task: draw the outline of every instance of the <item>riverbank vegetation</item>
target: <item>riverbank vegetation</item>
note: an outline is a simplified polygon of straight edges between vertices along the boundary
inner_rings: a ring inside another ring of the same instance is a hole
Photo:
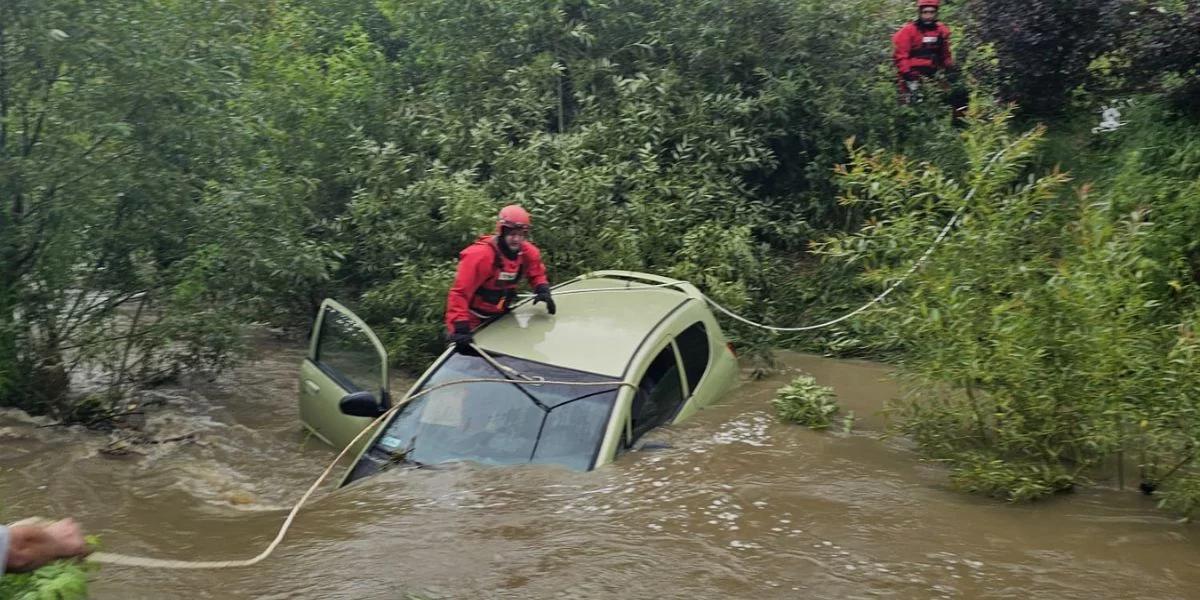
[[[97,565],[76,560],[60,560],[28,573],[7,573],[0,577],[0,598],[11,600],[82,600],[87,598],[87,585],[89,573],[97,570]]]
[[[843,315],[899,279],[952,217],[958,220],[927,264],[875,310],[821,331],[777,336],[729,323],[742,352],[765,354],[772,345],[890,359],[911,376],[920,391],[897,407],[900,426],[932,457],[947,461],[962,488],[1012,499],[1033,498],[1101,478],[1117,464],[1140,464],[1142,479],[1176,510],[1189,514],[1200,494],[1192,461],[1200,436],[1196,329],[1200,326],[1200,113],[1200,6],[1192,0],[1106,0],[1085,5],[1037,0],[1008,8],[980,0],[944,3],[973,110],[955,121],[936,89],[916,105],[898,105],[889,36],[914,11],[908,1],[851,0],[834,4],[791,0],[478,1],[404,0],[147,1],[11,0],[0,7],[0,403],[70,421],[101,424],[130,409],[134,390],[188,372],[219,370],[242,357],[242,330],[253,323],[302,328],[323,296],[345,298],[379,331],[398,367],[418,367],[442,347],[440,318],[458,250],[491,227],[496,208],[514,201],[528,206],[554,282],[598,268],[638,269],[691,280],[718,301],[756,321],[795,326]]]
[[[64,559],[51,562],[33,571],[18,573],[6,572],[0,578],[0,598],[7,600],[82,600],[87,598],[88,582],[89,575],[99,570],[99,564],[73,559]],[[99,537],[90,535],[85,538],[86,543],[94,550],[100,549]],[[41,519],[26,519],[15,524],[28,524]]]

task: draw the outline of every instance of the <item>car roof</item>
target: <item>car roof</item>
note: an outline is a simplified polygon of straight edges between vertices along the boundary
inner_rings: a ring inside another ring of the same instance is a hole
[[[619,378],[642,343],[678,306],[700,295],[696,289],[682,281],[678,287],[653,287],[676,280],[636,273],[604,270],[554,288],[557,315],[548,315],[544,304],[521,303],[508,314],[480,329],[475,336],[476,343],[488,351],[559,366]],[[585,293],[566,293],[582,290],[607,290]]]

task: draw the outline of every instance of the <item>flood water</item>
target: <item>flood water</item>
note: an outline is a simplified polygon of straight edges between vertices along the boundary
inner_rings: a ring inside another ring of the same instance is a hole
[[[669,449],[633,453],[593,473],[574,473],[546,467],[496,468],[462,466],[435,470],[394,470],[339,491],[328,489],[305,508],[277,553],[255,567],[207,571],[161,571],[105,565],[93,578],[92,596],[99,599],[228,598],[896,598],[1200,598],[1200,530],[1155,509],[1153,501],[1129,490],[1095,489],[1030,505],[1011,505],[952,492],[941,467],[922,461],[901,439],[883,439],[880,407],[899,391],[883,365],[783,353],[787,370],[767,380],[742,383],[724,402],[661,434]],[[166,406],[148,411],[146,430],[155,439],[194,434],[191,441],[132,446],[124,457],[99,453],[109,442],[107,434],[53,427],[12,412],[0,413],[0,509],[4,518],[74,516],[112,552],[184,560],[248,559],[268,544],[292,505],[335,453],[302,437],[296,416],[296,370],[304,350],[301,342],[264,338],[257,345],[260,360],[219,378],[148,392]],[[861,419],[853,433],[819,433],[777,422],[768,403],[774,392],[802,370],[835,389],[841,402]]]

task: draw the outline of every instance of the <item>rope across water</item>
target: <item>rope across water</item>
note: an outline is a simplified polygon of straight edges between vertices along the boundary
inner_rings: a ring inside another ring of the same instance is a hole
[[[934,251],[944,240],[959,221],[979,189],[979,180],[964,197],[962,203],[924,252],[905,272],[899,279],[865,304],[850,312],[837,318],[812,325],[789,327],[778,327],[756,322],[741,316],[721,305],[710,297],[702,293],[703,299],[715,309],[733,319],[750,326],[776,332],[799,332],[816,330],[831,326],[856,316],[882,301],[903,284],[926,263]],[[637,287],[616,287],[560,291],[557,295],[614,291],[635,290],[676,286],[685,282],[673,281],[664,283]],[[980,176],[980,180],[987,175],[999,160],[1013,148],[1033,134],[1033,132],[1026,132],[990,157]]]
[[[519,385],[544,385],[632,387],[636,389],[635,384],[625,381],[581,382],[526,379],[517,380],[501,378],[468,378],[435,385],[405,398],[375,419],[348,443],[309,487],[290,511],[272,542],[256,556],[242,560],[208,561],[192,561],[149,558],[106,552],[95,552],[88,557],[91,561],[115,565],[167,569],[215,569],[252,566],[269,557],[283,540],[298,513],[335,467],[363,437],[408,403],[426,394],[443,388],[462,384],[492,382]],[[490,364],[502,370],[517,373],[514,369],[500,364],[476,346],[475,348]]]
[[[636,385],[628,381],[586,382],[549,381],[532,378],[498,362],[477,346],[472,347],[493,367],[510,374],[517,379],[489,378],[464,379],[436,385],[403,399],[374,420],[347,444],[306,491],[290,511],[273,541],[259,555],[243,560],[215,561],[188,561],[147,558],[104,552],[93,553],[89,558],[99,563],[141,567],[175,569],[214,569],[252,566],[267,558],[281,543],[298,512],[325,479],[361,438],[409,402],[428,393],[449,386],[468,383],[495,382],[519,385],[538,385],[547,384],[577,386],[628,386],[636,389]],[[815,330],[830,326],[856,316],[882,301],[907,280],[923,265],[959,221],[976,193],[983,178],[1007,152],[1032,134],[1026,132],[990,158],[978,180],[965,197],[962,205],[940,231],[931,244],[900,278],[882,292],[860,307],[838,318],[812,325],[795,327],[778,327],[755,322],[740,316],[703,294],[703,299],[719,312],[747,325],[777,332],[797,332]],[[561,291],[558,295],[615,291],[629,291],[678,286],[683,281],[670,281],[660,284]]]

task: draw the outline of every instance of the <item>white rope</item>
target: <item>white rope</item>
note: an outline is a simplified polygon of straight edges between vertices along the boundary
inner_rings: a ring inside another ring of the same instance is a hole
[[[467,378],[439,384],[407,397],[375,419],[348,443],[310,486],[290,511],[272,542],[259,554],[249,559],[218,561],[190,561],[149,558],[105,552],[95,552],[87,558],[96,562],[114,565],[168,569],[217,569],[252,566],[269,557],[281,543],[299,511],[334,468],[356,443],[377,425],[387,419],[398,410],[418,397],[442,388],[458,384],[493,382],[520,385],[537,385],[548,384],[572,386],[608,386],[637,388],[633,383],[626,381],[578,382],[567,381],[517,380],[495,378]],[[494,365],[499,365],[490,356],[486,359]]]
[[[735,320],[754,327],[777,332],[795,332],[815,330],[827,327],[846,320],[865,311],[883,300],[902,284],[926,262],[935,249],[944,239],[959,219],[965,208],[965,204],[952,217],[939,233],[933,242],[901,278],[871,300],[853,311],[835,319],[813,325],[794,327],[778,327],[752,321],[735,313],[718,303],[706,294],[701,293],[702,298],[715,309]],[[555,293],[556,296],[585,293],[616,291],[636,291],[680,285],[682,280],[653,285],[649,285],[570,290]],[[974,187],[967,199],[974,193]]]
[[[497,361],[489,354],[476,344],[472,343],[469,345],[487,362],[493,367],[529,382],[538,384],[545,383],[545,377],[527,375],[514,368],[502,364]]]
[[[477,346],[471,345],[492,366],[522,379],[518,380],[487,378],[463,379],[437,385],[407,397],[374,420],[348,443],[307,490],[291,510],[274,539],[261,553],[249,559],[225,561],[190,561],[155,559],[104,552],[93,553],[89,558],[96,562],[128,566],[175,569],[213,569],[252,566],[269,557],[282,541],[299,511],[336,465],[365,434],[409,402],[425,394],[447,386],[466,383],[497,382],[519,385],[536,385],[549,384],[575,386],[607,385],[637,387],[629,381],[587,382],[548,381],[529,377],[512,368],[499,363]],[[719,311],[744,324],[776,332],[795,332],[819,329],[841,322],[863,312],[883,300],[915,273],[929,258],[935,249],[945,238],[958,221],[978,189],[978,181],[964,199],[964,203],[941,230],[932,243],[899,280],[861,307],[836,319],[813,325],[798,327],[775,327],[752,321],[732,312],[702,293],[703,299]],[[557,295],[614,291],[641,290],[677,286],[684,282],[672,281],[660,284],[562,291]],[[1031,134],[1027,132],[994,155],[987,164],[982,175],[986,175],[998,160],[1011,148]]]
[[[566,290],[553,293],[556,297],[560,296],[584,293],[606,292],[613,291],[634,291],[677,286],[685,282],[681,280],[676,280],[658,284],[642,284],[638,286],[628,286],[571,290]],[[522,295],[522,297],[535,297],[534,293],[527,295]]]
[[[812,325],[796,327],[777,327],[755,322],[736,314],[722,306],[706,295],[704,299],[717,310],[738,321],[754,327],[777,332],[795,332],[815,330],[827,327],[846,320],[867,310],[883,300],[902,284],[926,262],[935,249],[944,239],[959,219],[965,206],[957,211],[943,228],[933,242],[901,278],[871,300],[853,311],[835,319]]]
[[[735,320],[750,326],[776,332],[798,332],[822,329],[849,319],[869,309],[883,300],[904,283],[920,268],[926,263],[934,251],[946,237],[959,220],[980,186],[978,181],[969,191],[961,206],[941,230],[930,245],[923,253],[909,268],[902,277],[868,302],[854,310],[835,319],[812,325],[793,327],[778,327],[752,321],[733,312],[718,303],[706,294],[701,293],[704,300],[720,312]],[[678,281],[654,285],[645,285],[638,287],[618,287],[563,291],[555,295],[609,291],[640,290],[673,286],[684,282]],[[986,175],[1001,157],[1034,132],[1026,132],[990,158],[981,176]]]

